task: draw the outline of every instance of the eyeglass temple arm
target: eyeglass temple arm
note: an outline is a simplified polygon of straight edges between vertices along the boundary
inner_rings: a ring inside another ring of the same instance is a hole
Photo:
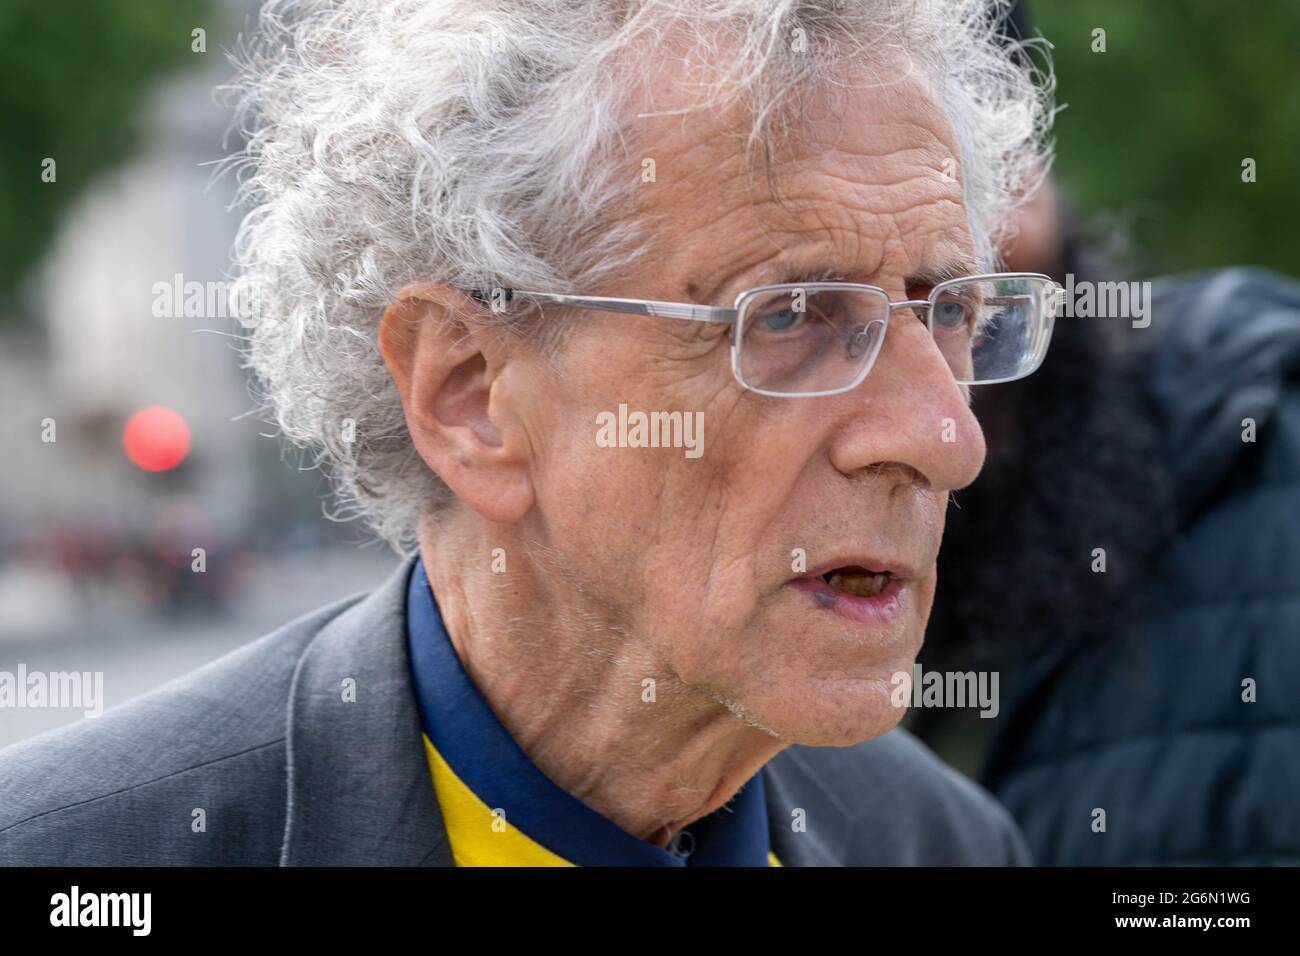
[[[501,289],[506,302],[517,296],[540,302],[557,304],[570,307],[617,313],[641,315],[713,323],[731,324],[737,315],[736,309],[680,303],[601,297],[585,297],[551,293],[541,293],[510,289]],[[491,295],[480,290],[470,290],[468,295],[480,301],[490,305]]]

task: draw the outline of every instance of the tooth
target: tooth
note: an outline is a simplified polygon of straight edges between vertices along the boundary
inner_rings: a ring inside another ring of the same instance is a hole
[[[861,596],[865,596],[870,597],[877,596],[882,592],[885,582],[885,575],[880,574],[859,575],[857,593]]]
[[[874,573],[837,572],[827,575],[824,580],[830,587],[856,596],[869,597],[877,596],[882,592],[889,578],[888,572]]]

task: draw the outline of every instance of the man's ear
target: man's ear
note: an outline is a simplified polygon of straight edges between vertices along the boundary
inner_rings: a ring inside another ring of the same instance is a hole
[[[480,306],[467,296],[446,284],[416,284],[402,288],[386,309],[379,324],[379,347],[402,400],[409,433],[419,457],[447,484],[459,500],[493,522],[511,523],[520,519],[532,506],[533,496],[527,438],[522,420],[509,404],[519,397],[508,393],[502,373],[512,354],[509,339],[485,325]]]

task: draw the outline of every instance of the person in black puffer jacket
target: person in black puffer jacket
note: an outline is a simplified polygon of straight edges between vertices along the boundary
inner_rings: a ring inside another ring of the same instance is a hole
[[[989,456],[980,481],[956,496],[939,561],[939,589],[921,660],[926,670],[994,669],[1001,675],[1000,713],[992,720],[958,709],[912,710],[905,719],[915,732],[953,758],[983,755],[974,774],[1012,810],[1039,864],[1297,864],[1300,852],[1300,282],[1260,270],[1239,268],[1155,280],[1151,327],[1134,329],[1126,320],[1061,318],[1044,367],[1027,380],[976,393],[975,407],[988,437]],[[1067,202],[1049,189],[1021,215],[1032,227],[1006,251],[1009,266],[1055,275],[1115,279],[1126,254],[1099,257]],[[1016,3],[1002,26],[1009,42],[1030,35],[1023,3]],[[1095,548],[1106,549],[1107,573],[1093,573]]]
[[[927,669],[993,667],[1002,673],[1001,709],[986,745],[979,778],[1015,816],[1039,865],[1300,864],[1300,282],[1260,270],[1234,269],[1155,280],[1151,326],[1124,337],[1139,347],[1120,356],[1099,346],[1102,320],[1058,319],[1066,344],[1055,357],[1062,364],[1016,405],[994,404],[983,412],[990,435],[990,488],[979,482],[959,499],[941,557],[939,597],[923,656]],[[1107,548],[1107,573],[1091,573],[1092,547]],[[916,714],[923,737],[942,713]]]
[[[1166,550],[1147,569],[1147,607],[1117,639],[1075,646],[1023,685],[998,724],[980,776],[1017,818],[1040,864],[1300,864],[1300,283],[1259,270],[1237,269],[1161,280],[1154,285],[1150,391],[1160,418],[1165,459],[1173,479],[1175,531]]]

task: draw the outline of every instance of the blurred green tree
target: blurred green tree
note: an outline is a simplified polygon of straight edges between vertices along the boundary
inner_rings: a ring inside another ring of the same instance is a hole
[[[1082,2],[1027,0],[1028,21],[1053,45],[1058,104],[1067,105],[1056,120],[1057,177],[1084,216],[1125,224],[1135,256],[1134,270],[1150,274],[1243,263],[1268,266],[1292,274],[1300,273],[1300,28],[1300,4],[1292,0],[1261,0],[1230,6],[1214,0],[1089,0]],[[1243,160],[1254,159],[1256,182],[1243,182]],[[1094,52],[1094,31],[1105,30],[1105,52]]]
[[[1162,272],[1245,262],[1300,272],[1300,190],[1297,186],[1297,149],[1300,145],[1300,5],[1293,0],[1258,0],[1248,6],[1226,8],[1215,0],[1086,0],[1028,0],[1029,21],[1052,43],[1062,110],[1056,124],[1057,177],[1085,215],[1127,223],[1137,258],[1135,271]],[[0,301],[10,298],[29,269],[46,249],[61,211],[98,173],[127,155],[138,140],[140,105],[160,75],[221,51],[191,52],[191,29],[211,26],[211,0],[106,1],[102,0],[6,0],[0,10],[0,106],[6,132],[0,142]],[[48,156],[57,160],[57,183],[41,182],[41,162]],[[1256,182],[1242,182],[1242,161],[1255,160]],[[1105,29],[1105,52],[1094,52],[1096,29]]]
[[[5,134],[0,139],[0,303],[11,301],[22,279],[47,248],[61,211],[103,170],[128,155],[137,140],[140,108],[150,87],[166,70],[199,63],[202,57],[223,54],[209,45],[206,53],[192,53],[191,31],[201,26],[213,35],[209,0],[5,0],[0,6],[0,113]],[[55,159],[57,178],[53,183],[41,180],[45,158]],[[16,310],[0,307],[0,319]]]

